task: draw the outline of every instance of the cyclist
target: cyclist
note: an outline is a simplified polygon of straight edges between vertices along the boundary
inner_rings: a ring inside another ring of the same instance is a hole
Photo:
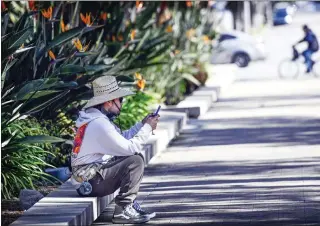
[[[306,25],[303,25],[303,30],[305,34],[305,37],[294,45],[292,46],[294,47],[298,44],[304,42],[308,42],[308,47],[305,51],[301,52],[305,59],[305,63],[307,67],[307,69],[306,73],[308,73],[312,71],[313,66],[315,62],[311,59],[313,53],[317,52],[319,49],[319,44],[317,38],[310,28]],[[297,59],[296,58],[295,56],[293,60]]]

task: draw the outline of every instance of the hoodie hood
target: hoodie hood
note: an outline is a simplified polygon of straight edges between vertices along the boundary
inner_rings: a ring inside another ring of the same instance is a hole
[[[78,128],[87,123],[88,123],[93,120],[99,118],[104,118],[108,119],[108,117],[101,113],[98,109],[94,108],[89,108],[87,109],[79,112],[79,116],[77,120],[76,121],[76,127]]]

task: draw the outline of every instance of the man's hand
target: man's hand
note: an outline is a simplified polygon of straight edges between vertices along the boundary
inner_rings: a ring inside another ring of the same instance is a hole
[[[148,118],[152,116],[152,113],[149,113],[142,121],[143,126],[147,121]]]
[[[146,123],[150,125],[152,128],[152,130],[155,130],[157,126],[158,120],[159,122],[160,115],[156,115],[158,116],[150,116],[146,119]]]

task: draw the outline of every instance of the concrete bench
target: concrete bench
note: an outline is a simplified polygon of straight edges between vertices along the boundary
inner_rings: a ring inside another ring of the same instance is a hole
[[[200,115],[200,107],[177,107],[176,105],[172,105],[170,106],[166,106],[166,108],[162,108],[161,111],[178,112],[183,112],[187,114],[188,118],[198,118]]]
[[[45,226],[56,225],[72,225],[76,226],[91,225],[99,216],[105,208],[114,198],[117,195],[118,191],[113,194],[101,198],[95,197],[79,197],[76,191],[69,180],[47,196],[42,199],[32,207],[25,212],[21,217],[11,224],[11,226],[30,226],[41,225]],[[187,117],[187,113],[167,112],[161,112],[161,119],[158,125],[158,127],[145,146],[142,152],[145,158],[147,165],[153,157],[165,149],[172,139],[174,139],[179,132],[186,123]]]
[[[195,91],[178,104],[177,103],[176,109],[189,109],[194,112],[191,114],[198,117],[206,113],[212,105],[212,102],[217,102],[221,89],[232,83],[234,81],[235,75],[237,69],[235,65],[216,65],[206,64],[205,67],[207,71],[209,77],[206,82],[205,86],[201,87]],[[174,110],[177,111],[184,111],[182,110]]]

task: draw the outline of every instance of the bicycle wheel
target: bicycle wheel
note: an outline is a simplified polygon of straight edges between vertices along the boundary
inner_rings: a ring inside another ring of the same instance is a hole
[[[318,60],[313,66],[312,72],[314,75],[314,76],[319,78],[320,76],[320,63]]]
[[[278,67],[278,71],[279,77],[284,79],[287,78],[297,78],[299,74],[299,64],[296,62],[289,59],[286,59],[281,62]]]

